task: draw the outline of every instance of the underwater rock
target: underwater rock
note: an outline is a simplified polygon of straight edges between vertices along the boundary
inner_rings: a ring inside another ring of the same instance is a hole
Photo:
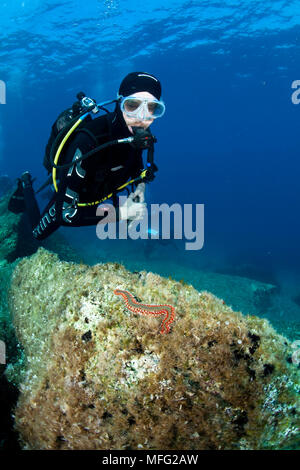
[[[261,315],[265,316],[272,308],[272,318],[278,301],[278,287],[272,284],[267,283],[252,279],[235,275],[224,274],[197,269],[179,263],[174,260],[169,260],[165,264],[161,260],[152,260],[151,263],[140,262],[140,267],[137,262],[131,263],[125,263],[133,269],[148,269],[168,278],[172,272],[172,277],[181,282],[191,284],[199,291],[205,290],[224,300],[232,309],[241,311],[247,314],[260,316]],[[134,259],[136,257],[133,252],[130,259]],[[300,308],[297,308],[297,316],[299,316]],[[111,256],[111,252],[107,257]],[[123,255],[122,259],[126,258]]]
[[[12,419],[13,408],[16,404],[18,396],[18,389],[8,382],[4,373],[7,363],[14,363],[16,368],[16,363],[21,356],[21,351],[16,340],[15,331],[11,322],[7,301],[8,290],[12,273],[17,263],[10,264],[5,260],[0,260],[0,412],[1,416],[0,425],[0,450],[15,450],[19,449],[17,435],[13,430],[13,417]]]
[[[0,260],[6,259],[9,255],[15,251],[17,245],[18,239],[18,228],[21,216],[19,214],[17,215],[10,212],[7,207],[8,203],[8,196],[0,198],[0,228],[1,226],[0,235]]]
[[[40,245],[58,254],[61,259],[72,261],[80,261],[81,257],[70,245],[64,237],[58,233],[51,235],[48,239],[41,241],[36,241],[33,237],[26,214],[14,214],[8,210],[8,203],[10,194],[0,197],[0,224],[1,228],[0,235],[0,260],[6,260],[13,263],[17,258],[34,254]]]
[[[13,327],[9,313],[8,302],[7,296],[11,278],[12,273],[17,263],[9,263],[5,260],[0,260],[0,340],[4,342],[6,346],[5,350],[6,356],[6,362],[9,357],[9,361],[14,362],[18,357],[20,351],[17,351],[17,343],[15,335],[15,331]]]
[[[21,368],[8,367],[6,373],[9,379],[19,387],[20,395],[15,412],[15,426],[24,449],[276,449],[292,447],[299,431],[299,403],[296,396],[299,386],[299,370],[286,360],[292,350],[288,340],[277,334],[268,321],[232,311],[222,300],[205,291],[199,292],[191,286],[144,271],[132,273],[119,264],[110,263],[91,266],[59,261],[57,256],[41,248],[34,255],[20,261],[14,270],[10,292],[10,309],[17,336],[24,349],[25,359]],[[168,334],[160,334],[161,317],[139,315],[128,310],[121,297],[113,293],[117,289],[126,290],[145,304],[175,306],[175,319]]]
[[[2,196],[12,189],[13,185],[14,184],[12,180],[8,175],[4,174],[2,175],[0,175],[0,197]]]
[[[13,431],[13,419],[11,413],[11,409],[15,404],[17,400],[18,396],[18,390],[12,384],[8,382],[6,376],[2,373],[1,368],[2,366],[0,364],[0,406],[1,410],[0,433],[0,450],[15,450],[13,451],[20,450],[19,447],[16,432]]]

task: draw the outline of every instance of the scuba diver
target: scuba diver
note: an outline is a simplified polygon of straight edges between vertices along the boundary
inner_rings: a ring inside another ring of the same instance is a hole
[[[41,241],[46,238],[61,226],[79,226],[96,225],[108,215],[105,209],[101,215],[96,215],[96,208],[101,202],[111,199],[116,211],[116,220],[125,220],[129,223],[143,216],[146,205],[144,201],[145,183],[152,181],[158,168],[153,161],[155,137],[151,134],[149,127],[155,119],[161,117],[165,111],[165,106],[161,99],[161,83],[155,76],[144,72],[134,72],[127,75],[121,83],[117,99],[99,104],[81,92],[77,96],[78,100],[72,107],[61,113],[53,125],[51,135],[47,145],[43,164],[52,175],[36,193],[52,182],[56,190],[41,216],[32,185],[33,179],[27,170],[18,180],[18,187],[11,197],[8,207],[14,213],[26,212],[29,218],[34,238]],[[117,193],[126,189],[130,194],[123,206],[119,206]],[[148,150],[146,169],[143,164],[142,153],[144,149]],[[116,102],[115,111],[109,112],[104,106]],[[93,118],[91,114],[95,114],[100,110],[106,111],[105,115]]]

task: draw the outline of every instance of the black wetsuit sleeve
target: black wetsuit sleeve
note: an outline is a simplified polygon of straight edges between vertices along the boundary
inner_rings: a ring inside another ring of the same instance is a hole
[[[66,222],[71,224],[76,221],[76,216],[78,215],[77,206],[80,192],[85,183],[85,179],[87,160],[80,161],[76,164],[76,160],[81,158],[86,153],[94,148],[94,142],[92,138],[86,134],[82,133],[79,133],[69,146],[65,156],[65,161],[70,162],[70,165],[62,174],[56,199],[56,211],[59,222]],[[71,162],[75,163],[71,166]]]

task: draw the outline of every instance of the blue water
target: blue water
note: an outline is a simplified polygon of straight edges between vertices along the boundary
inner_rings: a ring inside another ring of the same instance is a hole
[[[205,205],[205,241],[203,249],[197,252],[180,251],[180,261],[197,267],[231,272],[235,270],[244,275],[251,274],[267,281],[276,281],[298,293],[300,254],[299,190],[300,160],[299,138],[300,106],[292,103],[292,82],[300,78],[299,70],[300,6],[298,1],[210,1],[152,0],[147,3],[137,0],[92,0],[86,1],[0,0],[1,58],[0,79],[6,83],[6,105],[0,105],[0,173],[7,173],[14,178],[27,169],[37,178],[37,186],[47,177],[42,160],[51,125],[59,113],[73,103],[76,93],[81,89],[99,101],[115,98],[120,81],[127,73],[137,70],[147,71],[160,77],[167,110],[165,116],[151,127],[158,140],[155,158],[160,171],[147,191],[147,202],[164,203],[201,203]],[[75,242],[80,233],[81,245],[96,238],[94,228],[61,230]],[[101,243],[97,241],[95,263],[101,255]],[[172,259],[173,251],[166,249],[166,264]]]
[[[0,103],[2,81],[6,86],[6,104],[0,104],[0,176],[6,174],[15,180],[26,169],[36,178],[35,189],[45,181],[47,174],[42,162],[51,127],[59,113],[72,105],[80,89],[99,102],[115,98],[121,81],[128,72],[148,71],[161,79],[166,114],[151,126],[157,140],[155,161],[159,168],[156,180],[147,187],[146,198],[148,203],[205,204],[205,246],[199,251],[185,251],[183,242],[97,240],[95,227],[58,229],[82,256],[83,261],[92,264],[103,261],[118,261],[130,268],[151,270],[193,283],[199,289],[207,287],[199,273],[204,270],[210,290],[239,311],[267,317],[278,331],[292,340],[300,339],[300,217],[299,179],[300,175],[300,105],[292,102],[293,82],[300,79],[300,3],[296,0],[281,1],[237,0],[148,0],[0,0]],[[0,379],[1,396],[5,397],[0,428],[0,447],[18,448],[16,436],[12,435],[12,412],[18,394],[9,388],[2,373]],[[250,301],[252,281],[247,292],[234,291],[229,274],[274,284],[279,290],[255,304],[255,291]],[[38,196],[41,210],[49,200]]]

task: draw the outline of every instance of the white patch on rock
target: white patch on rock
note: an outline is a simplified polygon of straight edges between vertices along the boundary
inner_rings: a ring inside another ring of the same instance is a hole
[[[122,369],[122,373],[126,376],[120,379],[120,383],[128,386],[134,383],[137,383],[141,380],[146,376],[158,370],[158,365],[160,361],[160,357],[150,351],[145,351],[144,354],[138,357],[135,357],[128,361],[124,362]]]

